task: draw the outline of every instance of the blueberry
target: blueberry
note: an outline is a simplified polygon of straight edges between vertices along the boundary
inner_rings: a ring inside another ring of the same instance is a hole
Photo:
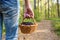
[[[21,24],[26,25],[33,25],[33,23],[31,22],[24,22]]]

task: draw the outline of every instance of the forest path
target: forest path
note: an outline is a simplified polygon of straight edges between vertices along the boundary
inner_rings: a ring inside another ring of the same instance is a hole
[[[36,31],[36,32],[33,33],[28,35],[21,34],[21,31],[19,34],[19,40],[59,40],[57,35],[54,33],[52,29],[53,29],[52,26],[52,21],[50,20],[42,20],[39,24],[38,22],[38,27]]]
[[[19,30],[19,35],[18,39],[20,40],[60,40],[60,39],[58,39],[58,36],[54,33],[52,29],[53,29],[52,26],[52,21],[50,20],[42,20],[39,24],[38,22],[38,27],[36,31],[33,33],[28,35],[22,34]],[[2,39],[4,40],[5,38],[3,35]]]

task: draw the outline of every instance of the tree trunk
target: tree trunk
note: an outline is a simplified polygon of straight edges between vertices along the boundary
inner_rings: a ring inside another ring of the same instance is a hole
[[[49,0],[48,1],[48,19],[49,17]]]
[[[34,9],[36,9],[36,0],[34,0]]]
[[[40,12],[42,13],[42,0],[40,0],[40,9],[41,11]]]
[[[58,17],[60,17],[59,8],[59,0],[57,0],[57,7]]]
[[[47,3],[46,0],[44,6],[45,4],[45,19],[46,17],[46,5]]]
[[[38,12],[40,12],[39,9],[40,9],[39,6],[39,0],[38,1]]]

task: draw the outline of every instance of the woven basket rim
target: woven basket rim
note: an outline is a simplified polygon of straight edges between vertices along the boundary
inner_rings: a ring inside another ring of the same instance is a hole
[[[39,24],[35,23],[37,24],[30,25],[26,25],[20,24],[20,26],[37,26]]]

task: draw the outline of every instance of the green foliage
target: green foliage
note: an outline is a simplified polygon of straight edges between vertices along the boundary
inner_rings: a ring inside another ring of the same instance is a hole
[[[40,21],[40,15],[38,9],[34,9],[34,13],[36,21]]]
[[[5,25],[3,23],[3,29],[2,33],[5,34],[6,30],[5,29]]]
[[[34,9],[34,14],[36,15],[34,15],[37,22],[38,22],[44,19],[45,17],[43,11],[41,13],[41,9],[40,11],[38,5],[36,9]]]
[[[20,13],[19,19],[19,23],[21,23],[23,19],[23,10],[21,10]]]
[[[55,30],[54,31],[58,34],[56,35],[60,35],[60,18],[56,18],[52,19],[53,21],[53,26]]]
[[[57,13],[58,15],[57,10],[57,5],[55,3],[51,8],[51,17],[54,18],[58,17],[58,16]]]

